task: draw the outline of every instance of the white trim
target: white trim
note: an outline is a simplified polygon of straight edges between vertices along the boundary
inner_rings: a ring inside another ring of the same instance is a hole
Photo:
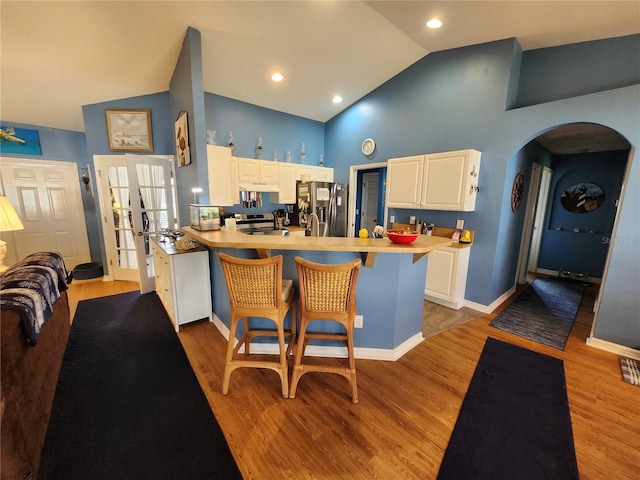
[[[404,341],[403,343],[392,349],[388,349],[359,347],[354,348],[354,354],[356,359],[396,361],[424,340],[422,333],[418,333]],[[336,347],[313,345],[309,345],[305,352],[305,356],[322,357],[347,358],[346,347]],[[278,344],[270,343],[253,343],[251,346],[251,352],[261,354],[278,354]],[[217,315],[213,314],[213,320],[212,321],[228,342],[230,330]],[[245,348],[240,348],[241,354]]]
[[[601,279],[597,277],[586,276],[582,278],[572,277],[560,277],[558,270],[552,270],[540,268],[536,268],[536,273],[552,276],[558,278],[570,278],[574,280],[582,281],[591,283],[596,284],[601,284]]]
[[[616,354],[622,356],[635,359],[640,361],[640,351],[635,349],[603,340],[595,338],[591,336],[586,339],[586,344],[592,347],[596,348]]]
[[[508,291],[504,293],[488,306],[467,300],[464,301],[464,306],[484,313],[491,313],[512,295],[516,292],[516,286],[512,286]]]
[[[357,179],[358,171],[363,170],[378,169],[385,168],[388,166],[387,162],[379,162],[370,164],[350,165],[349,183],[348,214],[347,237],[355,237],[355,220],[356,216],[355,212],[356,198],[358,188]],[[388,208],[385,200],[384,205],[384,221],[381,225],[386,226],[388,213]]]

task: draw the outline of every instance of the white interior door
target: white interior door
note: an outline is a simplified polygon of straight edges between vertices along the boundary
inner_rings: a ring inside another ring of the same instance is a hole
[[[525,216],[517,269],[516,281],[521,284],[526,283],[528,260],[534,223],[534,218],[540,185],[542,169],[542,165],[533,162],[532,166],[527,199],[525,207]]]
[[[131,202],[133,217],[133,227],[135,231],[136,247],[139,268],[140,286],[141,293],[146,293],[155,290],[155,278],[153,257],[150,242],[150,236],[159,234],[163,230],[175,228],[175,217],[172,198],[171,171],[170,163],[167,159],[148,156],[126,154],[132,195],[139,200]]]
[[[0,176],[3,190],[24,224],[24,230],[3,233],[4,240],[7,241],[7,251],[6,264],[10,265],[32,253],[42,251],[57,251],[63,256],[67,270],[71,271],[77,265],[91,261],[77,166],[74,162],[45,161],[20,158],[3,158],[0,167]]]
[[[528,271],[537,271],[541,239],[543,233],[544,223],[548,198],[552,175],[552,170],[548,167],[544,166],[542,170],[540,186],[538,193],[534,218],[533,232],[531,240],[531,246],[529,256]]]
[[[94,156],[94,162],[100,187],[99,193],[103,224],[103,234],[110,275],[114,280],[139,281],[142,294],[153,291],[155,287],[153,261],[148,237],[165,229],[175,227],[175,220],[171,180],[171,157],[166,157],[131,155],[113,155],[111,156]]]
[[[363,173],[363,183],[361,209],[362,213],[361,220],[361,228],[366,228],[369,232],[373,232],[374,227],[378,224],[377,216],[378,198],[379,172]]]

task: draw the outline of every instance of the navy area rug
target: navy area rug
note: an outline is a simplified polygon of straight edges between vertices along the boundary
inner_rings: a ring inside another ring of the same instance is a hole
[[[564,366],[561,360],[488,337],[464,400],[438,474],[438,480],[566,480],[579,479],[565,381]]]
[[[133,292],[79,302],[72,326],[55,395],[38,477],[42,480],[185,479],[242,479],[225,439],[170,321],[156,295]]]
[[[564,349],[576,316],[585,288],[584,284],[570,280],[538,278],[530,285],[503,310],[489,325],[490,326],[560,350]]]

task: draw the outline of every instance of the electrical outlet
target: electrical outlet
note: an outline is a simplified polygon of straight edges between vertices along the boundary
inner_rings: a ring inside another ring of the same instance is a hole
[[[363,315],[356,315],[354,321],[354,328],[363,328]]]
[[[390,223],[392,224],[395,223],[395,216],[393,215],[391,215],[389,221],[390,219]]]
[[[464,220],[458,219],[456,222],[456,229],[458,229],[460,230],[464,228]]]

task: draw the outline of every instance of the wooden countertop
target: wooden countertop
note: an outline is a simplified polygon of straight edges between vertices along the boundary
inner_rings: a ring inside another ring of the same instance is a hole
[[[273,235],[248,235],[237,231],[222,229],[215,231],[200,231],[187,227],[181,227],[182,231],[196,240],[212,249],[227,248],[256,249],[261,258],[269,257],[272,249],[281,250],[357,252],[362,254],[364,267],[370,267],[374,265],[376,253],[413,254],[413,263],[418,261],[434,249],[452,245],[451,239],[441,237],[420,235],[412,244],[396,244],[385,238],[374,238],[328,237],[279,236]]]

